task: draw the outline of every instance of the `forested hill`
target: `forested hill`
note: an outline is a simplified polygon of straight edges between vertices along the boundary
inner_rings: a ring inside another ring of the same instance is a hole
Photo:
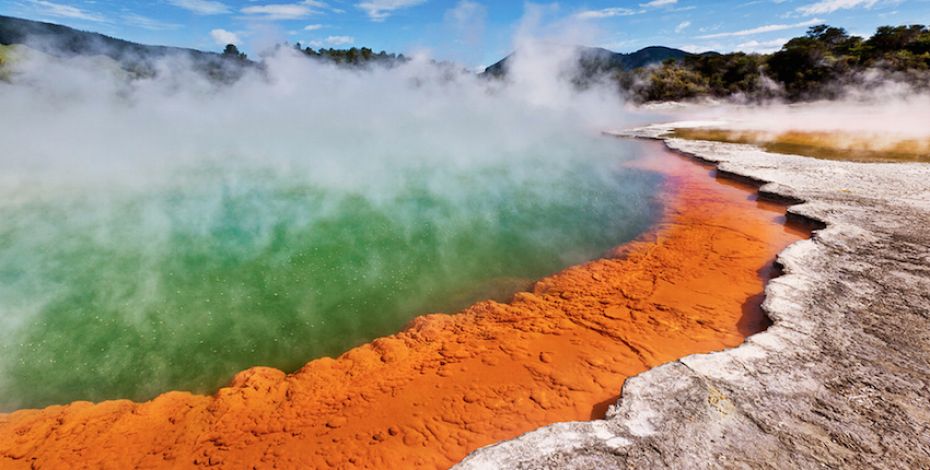
[[[850,35],[844,29],[825,25],[810,27],[805,35],[790,40],[778,51],[772,54],[751,54],[741,53],[688,55],[681,60],[663,62],[662,66],[618,72],[613,75],[622,90],[637,101],[675,101],[705,98],[738,98],[751,101],[778,98],[796,101],[839,98],[851,84],[865,89],[892,80],[925,90],[930,89],[930,28],[924,25],[882,26],[869,39]]]
[[[155,73],[154,61],[169,56],[189,57],[194,68],[214,78],[224,81],[235,80],[245,68],[261,66],[258,62],[253,62],[234,45],[227,45],[222,53],[209,52],[185,48],[145,45],[107,36],[99,33],[82,31],[56,24],[28,20],[0,15],[0,45],[22,45],[55,56],[107,56],[115,61],[123,68],[136,75],[145,76]],[[370,62],[393,63],[407,60],[403,55],[389,54],[383,51],[376,53],[367,48],[333,49],[321,49],[317,51],[310,48],[302,49],[299,44],[295,47],[311,58],[329,61],[348,66],[357,66]],[[277,47],[287,47],[283,44]]]
[[[869,39],[851,35],[841,28],[822,25],[811,27],[805,35],[790,40],[778,51],[771,54],[756,54],[739,52],[694,54],[666,47],[650,47],[628,54],[617,53],[601,48],[562,46],[577,54],[579,66],[572,80],[577,86],[586,86],[595,81],[612,83],[635,102],[676,101],[709,98],[737,99],[750,101],[782,98],[794,101],[838,98],[850,84],[866,88],[892,80],[923,90],[930,90],[930,28],[924,25],[882,26]],[[235,81],[247,68],[263,66],[250,60],[233,45],[228,45],[222,54],[182,48],[143,45],[95,33],[76,30],[65,26],[10,17],[0,15],[0,45],[24,45],[52,55],[105,55],[136,76],[148,76],[155,73],[155,60],[171,55],[188,56],[195,69],[223,82]],[[356,67],[374,63],[392,65],[407,61],[405,56],[361,48],[339,50],[303,48],[299,45],[292,46],[311,59],[334,62],[341,66]],[[513,53],[482,72],[485,77],[504,78],[514,58]],[[0,49],[0,66],[4,59]]]
[[[77,30],[63,25],[34,21],[0,15],[0,44],[6,45],[23,44],[46,53],[57,55],[63,54],[84,55],[104,55],[122,63],[130,63],[146,57],[162,57],[169,54],[184,54],[196,59],[207,60],[219,58],[219,54],[190,49],[161,46],[152,46],[135,43],[97,33]]]

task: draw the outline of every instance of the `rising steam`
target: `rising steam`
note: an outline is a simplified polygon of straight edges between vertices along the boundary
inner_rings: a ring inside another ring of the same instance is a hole
[[[423,59],[388,68],[350,69],[311,60],[285,47],[232,83],[216,84],[182,56],[157,60],[154,77],[134,79],[106,57],[55,58],[26,49],[0,84],[0,219],[0,408],[41,405],[77,399],[148,398],[171,387],[208,392],[240,369],[260,363],[290,369],[323,354],[338,354],[353,345],[397,330],[415,314],[462,307],[472,301],[526,287],[532,279],[594,256],[636,235],[650,223],[654,176],[621,167],[632,152],[623,144],[599,137],[600,130],[627,124],[617,95],[598,87],[577,93],[549,72],[572,66],[573,57],[528,53],[515,63],[511,84],[498,83]]]

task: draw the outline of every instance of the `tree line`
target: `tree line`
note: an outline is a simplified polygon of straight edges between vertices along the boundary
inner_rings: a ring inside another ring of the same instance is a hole
[[[402,54],[388,53],[383,50],[377,53],[368,47],[342,49],[326,48],[314,49],[310,47],[303,47],[299,42],[291,46],[285,43],[276,45],[275,50],[285,47],[293,47],[297,51],[309,57],[347,65],[363,65],[369,63],[379,63],[389,65],[409,60]],[[221,55],[225,58],[243,62],[248,60],[246,54],[240,52],[234,44],[228,44]]]
[[[637,101],[671,101],[710,97],[721,98],[739,96],[751,101],[780,97],[794,101],[835,98],[841,95],[845,86],[892,78],[920,89],[930,89],[930,29],[925,25],[882,26],[868,39],[848,34],[845,29],[824,25],[810,27],[804,36],[791,39],[778,51],[771,54],[750,54],[739,52],[725,54],[711,53],[692,55],[680,60],[667,60],[658,66],[618,72],[613,76],[623,91]]]

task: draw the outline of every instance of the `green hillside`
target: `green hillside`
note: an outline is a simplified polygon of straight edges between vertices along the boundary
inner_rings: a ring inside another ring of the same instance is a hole
[[[689,55],[682,60],[666,61],[659,67],[617,73],[615,77],[621,89],[638,101],[675,101],[707,97],[724,98],[739,96],[745,99],[756,100],[780,97],[795,101],[838,98],[842,94],[846,85],[860,85],[864,88],[870,87],[869,80],[883,82],[889,79],[909,84],[918,89],[930,89],[930,28],[920,25],[879,27],[873,36],[867,39],[849,34],[842,28],[822,25],[811,27],[805,35],[790,40],[778,51],[772,54],[750,54],[742,53]]]

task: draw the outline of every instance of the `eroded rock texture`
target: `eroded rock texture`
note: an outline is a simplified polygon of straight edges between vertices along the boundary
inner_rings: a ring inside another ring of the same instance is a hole
[[[790,213],[826,224],[812,239],[795,243],[778,256],[786,274],[769,283],[764,308],[775,324],[734,350],[687,357],[628,379],[606,420],[557,424],[473,453],[458,468],[774,468],[930,468],[930,164],[860,164],[765,153],[751,146],[669,139],[667,146],[720,165],[719,170],[764,182],[761,192],[803,202],[790,208]],[[631,132],[636,137],[659,137],[669,128],[656,126]]]
[[[408,330],[352,350],[337,358],[315,360],[290,376],[275,369],[255,368],[243,372],[212,397],[172,391],[144,404],[121,401],[70,404],[0,416],[0,467],[101,468],[223,466],[229,468],[348,468],[447,467],[477,448],[555,422],[601,418],[618,393],[625,378],[684,355],[732,347],[763,327],[759,305],[763,284],[776,253],[808,233],[784,228],[782,206],[752,200],[748,188],[715,182],[706,168],[667,152],[653,142],[653,158],[643,162],[666,173],[664,218],[654,231],[606,258],[573,268],[543,280],[508,304],[482,302],[456,315],[434,315],[418,318]],[[523,457],[550,455],[536,451]]]

